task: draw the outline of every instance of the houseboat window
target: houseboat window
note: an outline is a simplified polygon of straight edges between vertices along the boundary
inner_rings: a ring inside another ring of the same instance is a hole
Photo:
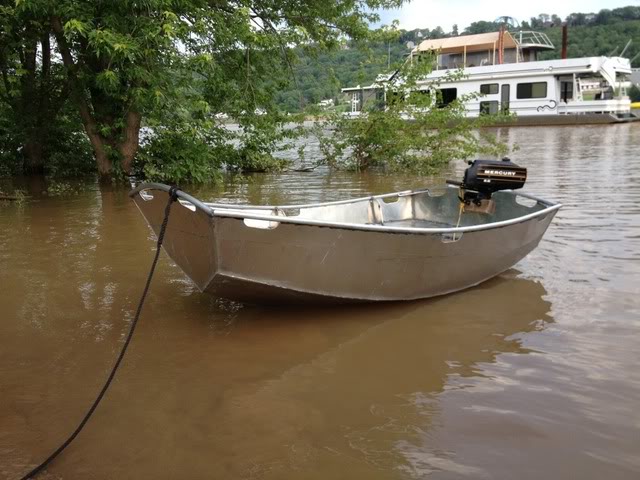
[[[510,102],[510,85],[508,84],[503,84],[502,86],[501,97],[501,109],[502,113],[507,113],[509,112]]]
[[[480,115],[490,115],[497,114],[498,112],[499,106],[499,102],[497,101],[483,101],[481,102],[480,103]]]
[[[481,84],[480,89],[480,93],[483,94],[498,94],[498,86],[497,82],[492,84]]]
[[[560,83],[561,101],[567,103],[573,99],[573,80],[567,80],[569,81],[562,80]]]
[[[547,82],[537,82],[533,83],[521,83],[517,84],[517,99],[541,98],[545,98],[547,95]]]
[[[457,88],[444,88],[438,90],[439,94],[438,93],[438,97],[437,108],[441,108],[445,107],[454,101],[457,97]]]

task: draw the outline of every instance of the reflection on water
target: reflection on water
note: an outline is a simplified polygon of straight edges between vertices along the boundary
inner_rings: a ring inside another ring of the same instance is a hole
[[[136,336],[114,385],[87,428],[43,478],[420,478],[432,474],[434,478],[636,478],[640,475],[639,352],[636,339],[640,333],[640,194],[639,125],[608,127],[500,129],[504,140],[521,146],[513,159],[529,168],[528,191],[565,204],[539,248],[515,269],[476,288],[457,294],[421,302],[315,309],[250,307],[200,294],[165,256],[161,262]],[[100,387],[127,330],[154,248],[153,237],[124,191],[92,191],[68,198],[38,198],[23,207],[0,207],[0,478],[15,478],[49,453],[71,431]],[[368,174],[332,174],[321,172],[229,177],[223,186],[195,192],[208,199],[270,204],[320,201],[422,186],[438,180]],[[456,164],[447,175],[459,175],[464,165]]]

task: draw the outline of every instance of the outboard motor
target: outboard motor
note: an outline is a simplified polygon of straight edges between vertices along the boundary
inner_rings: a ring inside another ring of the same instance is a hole
[[[462,193],[461,201],[468,206],[472,204],[479,206],[483,200],[490,200],[494,192],[507,189],[514,190],[524,187],[527,176],[527,169],[514,164],[509,158],[505,157],[501,161],[487,160],[478,160],[470,161],[469,166],[465,171],[462,182],[447,180],[447,183],[460,186]]]
[[[492,194],[498,191],[510,189],[515,190],[523,187],[526,181],[527,169],[514,164],[509,158],[505,157],[501,161],[487,160],[476,160],[468,162],[470,166],[465,171],[462,182],[447,180],[447,183],[459,186],[460,190],[461,211],[473,212],[491,214],[495,211],[495,204],[492,200]]]

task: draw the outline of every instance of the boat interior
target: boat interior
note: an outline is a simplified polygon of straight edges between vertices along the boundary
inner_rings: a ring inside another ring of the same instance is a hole
[[[256,228],[275,228],[283,216],[296,220],[343,224],[374,225],[415,228],[449,228],[475,226],[515,219],[548,208],[550,204],[526,195],[508,191],[503,191],[494,193],[490,204],[480,208],[470,205],[461,210],[460,193],[457,187],[445,187],[436,189],[409,191],[366,197],[352,200],[306,205],[280,206],[243,206],[213,203],[204,203],[218,215],[244,217],[246,225]]]

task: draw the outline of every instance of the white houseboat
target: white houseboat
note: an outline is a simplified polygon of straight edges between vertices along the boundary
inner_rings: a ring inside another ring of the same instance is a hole
[[[612,123],[631,121],[640,119],[631,112],[631,103],[626,90],[632,70],[628,59],[619,57],[592,57],[538,61],[538,52],[555,49],[546,34],[538,32],[502,32],[454,37],[424,41],[412,50],[407,62],[419,61],[422,55],[428,53],[437,54],[437,67],[418,86],[428,90],[436,82],[440,91],[442,103],[446,104],[465,94],[481,93],[479,98],[465,102],[467,116],[471,117],[503,111],[515,113],[517,125],[553,124]],[[368,102],[384,95],[384,83],[394,79],[391,75],[365,87],[346,88],[342,91],[350,96],[351,108],[350,115],[359,115]],[[451,82],[448,77],[452,70],[461,70],[463,76]]]

